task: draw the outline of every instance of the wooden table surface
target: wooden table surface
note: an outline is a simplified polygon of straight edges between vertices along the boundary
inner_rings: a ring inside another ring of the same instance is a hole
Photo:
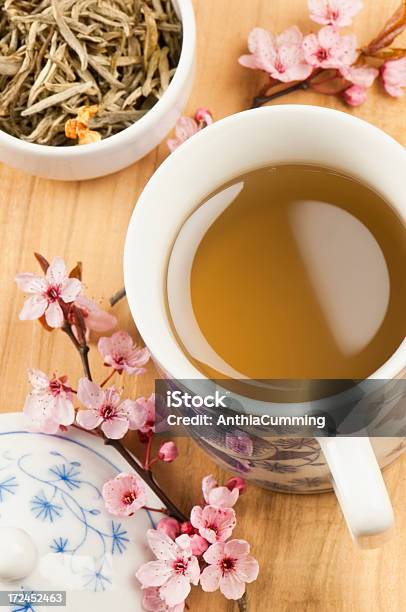
[[[122,263],[123,243],[128,222],[138,195],[168,151],[163,145],[136,165],[109,177],[82,183],[53,182],[34,178],[6,167],[0,167],[0,339],[0,394],[2,411],[20,411],[27,391],[26,368],[33,366],[48,372],[68,373],[72,379],[80,375],[78,358],[62,333],[46,334],[38,324],[18,321],[18,315],[23,300],[12,280],[17,272],[37,269],[31,253],[35,250],[49,257],[60,254],[72,265],[79,259],[83,262],[87,295],[106,301],[122,284]],[[406,609],[406,509],[405,500],[406,460],[406,455],[387,470],[385,478],[391,494],[397,519],[396,535],[383,549],[368,551],[358,550],[351,542],[333,494],[302,496],[271,493],[252,486],[237,504],[238,524],[235,534],[250,541],[261,568],[260,577],[249,589],[249,610],[257,612],[310,611],[400,612]],[[217,119],[247,108],[262,78],[237,66],[237,58],[246,48],[246,36],[251,28],[258,25],[277,31],[295,23],[307,30],[311,29],[305,0],[195,0],[199,41],[199,58],[196,82],[189,108],[191,113],[199,106],[209,106]],[[161,470],[160,478],[180,506],[186,511],[200,498],[200,477],[211,472],[221,478],[225,476],[192,442],[185,439],[180,442],[181,456],[176,463]],[[385,96],[377,85],[365,105],[354,111],[334,98],[308,93],[293,94],[283,102],[317,104],[346,110],[375,124],[406,145],[405,99],[398,101]],[[356,19],[356,29],[362,42],[368,41],[397,4],[397,0],[365,0],[365,10]],[[206,594],[194,588],[190,609],[200,611],[230,611],[237,608],[217,594]],[[151,366],[149,373],[127,386],[126,391],[136,396],[149,394],[153,388],[154,372]],[[122,327],[135,333],[127,305],[123,300],[116,309]],[[91,365],[102,376],[102,370],[94,356]]]

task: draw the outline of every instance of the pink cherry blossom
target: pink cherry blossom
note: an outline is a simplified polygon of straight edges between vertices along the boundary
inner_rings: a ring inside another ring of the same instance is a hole
[[[318,34],[310,34],[304,38],[303,45],[305,59],[308,63],[317,68],[331,69],[335,68],[339,69],[353,64],[357,57],[357,46],[356,37],[352,35],[341,36],[333,26],[327,26],[319,30]]]
[[[169,441],[162,444],[159,449],[158,454],[159,459],[164,462],[168,462],[169,463],[174,461],[178,456],[178,450],[174,442]]]
[[[75,416],[74,407],[72,401],[72,390],[67,384],[67,376],[59,378],[54,377],[50,380],[41,370],[30,369],[28,372],[28,377],[32,390],[26,399],[24,407],[24,413],[30,420],[32,430],[39,431],[50,434],[55,434],[59,429],[61,425],[68,426],[74,422]]]
[[[93,331],[97,333],[107,332],[117,326],[117,318],[113,315],[103,310],[92,300],[81,294],[75,299],[75,305],[81,310],[88,332]]]
[[[118,516],[131,516],[146,504],[146,493],[145,486],[142,480],[134,474],[121,473],[117,476],[104,484],[102,491],[103,498],[105,502],[106,508],[111,514]]]
[[[181,534],[180,523],[176,519],[170,517],[166,518],[162,518],[158,523],[156,528],[166,534],[170,539],[174,540]]]
[[[322,25],[330,25],[338,27],[345,27],[351,25],[353,17],[363,8],[363,2],[360,0],[308,0],[308,2],[310,13],[310,17],[313,21]]]
[[[151,394],[150,398],[141,397],[136,400],[136,404],[139,409],[143,411],[146,415],[146,419],[144,425],[138,429],[142,434],[151,435],[154,431],[156,413],[155,400],[155,394]]]
[[[199,108],[196,112],[194,118],[183,116],[179,118],[175,126],[175,133],[176,137],[167,140],[167,146],[171,152],[175,151],[179,146],[201,130],[205,128],[213,123],[213,117],[210,111],[206,108]]]
[[[231,433],[227,433],[225,439],[225,444],[228,449],[237,454],[243,456],[248,457],[252,456],[254,448],[253,442],[250,436],[242,431],[236,430]]]
[[[303,49],[303,36],[298,27],[294,25],[277,36],[273,36],[267,31],[261,28],[254,28],[251,32],[248,39],[248,47],[251,55],[244,55],[239,58],[239,63],[245,67],[257,70],[263,70],[271,77],[282,82],[301,81],[309,77],[313,69],[305,60]]]
[[[78,398],[86,408],[86,410],[80,410],[77,414],[77,421],[79,425],[85,429],[90,430],[94,429],[100,426],[104,434],[109,438],[116,439],[120,439],[127,433],[128,429],[136,430],[141,428],[145,424],[146,416],[146,411],[133,400],[120,401],[120,394],[114,387],[104,390],[96,384],[85,378],[79,380],[78,393]]]
[[[245,492],[246,488],[246,481],[243,479],[239,477],[232,477],[227,481],[226,486],[231,491],[236,488],[239,490],[239,494],[241,495]]]
[[[198,530],[194,527],[190,521],[186,521],[186,522],[181,523],[180,527],[182,535],[183,534],[192,535],[198,533]]]
[[[203,496],[207,504],[225,508],[230,508],[234,506],[239,497],[239,489],[235,487],[232,491],[225,486],[219,486],[217,482],[212,475],[204,477],[202,483]]]
[[[346,103],[352,107],[356,107],[362,105],[367,99],[367,90],[364,88],[357,85],[353,85],[347,89],[343,93],[343,97]]]
[[[237,600],[241,598],[245,591],[245,583],[249,583],[256,580],[259,572],[259,565],[255,558],[249,555],[250,547],[246,541],[234,539],[226,543],[221,542],[214,544],[204,553],[203,558],[210,565],[203,570],[200,579],[200,583],[204,591],[209,592],[214,592],[219,588],[223,595],[228,599]]]
[[[213,117],[211,112],[208,108],[203,107],[199,108],[198,108],[195,114],[195,119],[201,128],[206,127],[212,124],[213,122]]]
[[[367,66],[347,66],[339,70],[341,75],[347,80],[353,84],[363,88],[368,88],[372,86],[375,80],[379,76],[379,71],[373,67]]]
[[[120,373],[124,372],[130,375],[138,375],[145,372],[144,366],[150,358],[150,354],[147,348],[141,348],[136,345],[130,335],[124,331],[118,331],[110,337],[103,337],[99,339],[98,345],[98,349],[104,360],[104,364],[111,367]]]
[[[199,535],[197,534],[193,534],[195,535],[190,536],[190,543],[192,554],[196,556],[200,556],[206,551],[209,546],[209,544],[206,539]]]
[[[211,543],[227,540],[231,535],[236,523],[236,516],[233,508],[222,508],[215,506],[208,505],[203,508],[199,506],[195,506],[191,512],[191,523],[199,532],[201,536]]]
[[[175,606],[168,606],[161,598],[159,594],[159,587],[149,587],[143,590],[143,597],[142,604],[144,609],[148,612],[183,612],[185,607],[183,602]]]
[[[165,534],[157,530],[149,530],[147,534],[148,544],[158,560],[146,563],[136,572],[136,576],[141,583],[143,588],[150,587],[159,587],[159,597],[169,606],[175,606],[183,603],[190,592],[192,584],[197,585],[199,580],[200,572],[199,564],[196,556],[192,555],[189,538],[186,534],[179,536],[174,542]]]
[[[394,97],[402,97],[404,94],[404,87],[406,87],[406,57],[396,60],[386,61],[382,69],[382,76],[384,87],[388,94]]]
[[[209,544],[205,539],[200,536],[198,530],[194,527],[190,521],[185,521],[180,526],[180,530],[182,534],[187,534],[190,538],[190,542],[192,553],[197,556],[199,556],[208,548]]]
[[[64,261],[61,257],[55,257],[49,266],[44,278],[31,273],[26,273],[18,274],[15,278],[16,283],[21,290],[32,295],[26,301],[20,314],[20,320],[35,320],[45,315],[46,323],[53,328],[61,328],[64,322],[64,314],[60,303],[73,303],[81,292],[81,282],[75,278],[68,278]]]
[[[167,145],[170,151],[173,152],[183,143],[201,130],[207,127],[213,123],[213,116],[209,109],[202,107],[196,110],[194,118],[183,116],[179,118],[175,126],[175,133],[176,137],[167,140]]]

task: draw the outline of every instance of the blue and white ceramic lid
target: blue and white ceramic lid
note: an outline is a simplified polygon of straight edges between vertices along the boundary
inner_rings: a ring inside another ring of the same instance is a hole
[[[115,450],[106,446],[97,438],[75,430],[55,436],[26,432],[23,414],[0,414],[0,590],[34,594],[39,591],[66,591],[66,610],[77,612],[86,610],[136,612],[142,609],[140,587],[134,573],[141,565],[152,558],[146,543],[146,531],[153,526],[151,516],[143,509],[131,518],[113,517],[105,510],[101,492],[102,485],[120,472],[130,471],[128,466]],[[17,599],[1,609],[10,612],[24,611],[37,612],[38,606],[29,597]],[[153,493],[149,492],[148,505],[160,505]]]

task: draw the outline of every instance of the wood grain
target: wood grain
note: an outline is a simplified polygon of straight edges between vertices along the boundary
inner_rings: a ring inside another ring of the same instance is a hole
[[[127,224],[138,195],[167,152],[165,144],[134,166],[110,177],[82,183],[51,182],[31,177],[6,167],[0,167],[0,246],[1,250],[0,269],[0,390],[2,411],[19,411],[27,391],[25,370],[32,365],[48,372],[67,373],[74,379],[80,374],[80,367],[75,353],[61,333],[46,334],[38,324],[23,323],[17,320],[23,297],[16,291],[13,278],[17,272],[36,269],[32,254],[35,249],[49,258],[58,253],[73,265],[79,258],[83,263],[88,295],[106,301],[122,284],[122,252]],[[236,535],[249,540],[261,566],[260,580],[249,588],[250,611],[351,612],[401,612],[406,609],[406,584],[404,577],[406,555],[405,456],[386,472],[386,480],[393,499],[397,521],[396,536],[382,550],[360,551],[351,542],[333,494],[299,496],[269,493],[252,486],[237,506],[239,520]],[[193,95],[189,105],[190,113],[203,104],[213,110],[216,119],[247,108],[260,85],[261,77],[236,65],[238,56],[246,50],[246,34],[256,24],[277,31],[295,22],[308,31],[311,27],[303,0],[195,0],[199,40],[199,62]],[[309,93],[292,94],[281,103],[317,104],[345,110],[376,124],[406,146],[405,101],[385,97],[377,84],[364,107],[352,111],[337,99]],[[219,469],[191,442],[184,439],[181,443],[182,456],[174,465],[161,470],[159,477],[185,511],[200,500],[200,477],[210,472],[222,477]],[[397,5],[397,0],[365,0],[365,11],[356,20],[356,29],[363,44],[370,39]],[[190,610],[231,612],[236,607],[216,594],[204,594],[196,589],[190,601]],[[136,395],[150,393],[155,373],[152,369],[135,383],[127,384],[127,391]],[[122,327],[135,332],[126,302],[115,308]],[[103,376],[95,354],[91,361],[96,376]]]

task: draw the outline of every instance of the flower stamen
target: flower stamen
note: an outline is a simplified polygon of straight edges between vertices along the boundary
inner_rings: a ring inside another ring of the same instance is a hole
[[[137,495],[135,491],[133,489],[132,491],[128,491],[128,492],[124,494],[122,500],[125,505],[130,505],[137,499]]]
[[[46,292],[46,296],[49,302],[53,302],[57,301],[60,297],[60,293],[61,289],[60,285],[52,285],[48,287]]]
[[[221,567],[223,574],[230,571],[233,571],[235,567],[235,559],[229,558],[230,557],[226,557],[222,560],[221,565]]]

